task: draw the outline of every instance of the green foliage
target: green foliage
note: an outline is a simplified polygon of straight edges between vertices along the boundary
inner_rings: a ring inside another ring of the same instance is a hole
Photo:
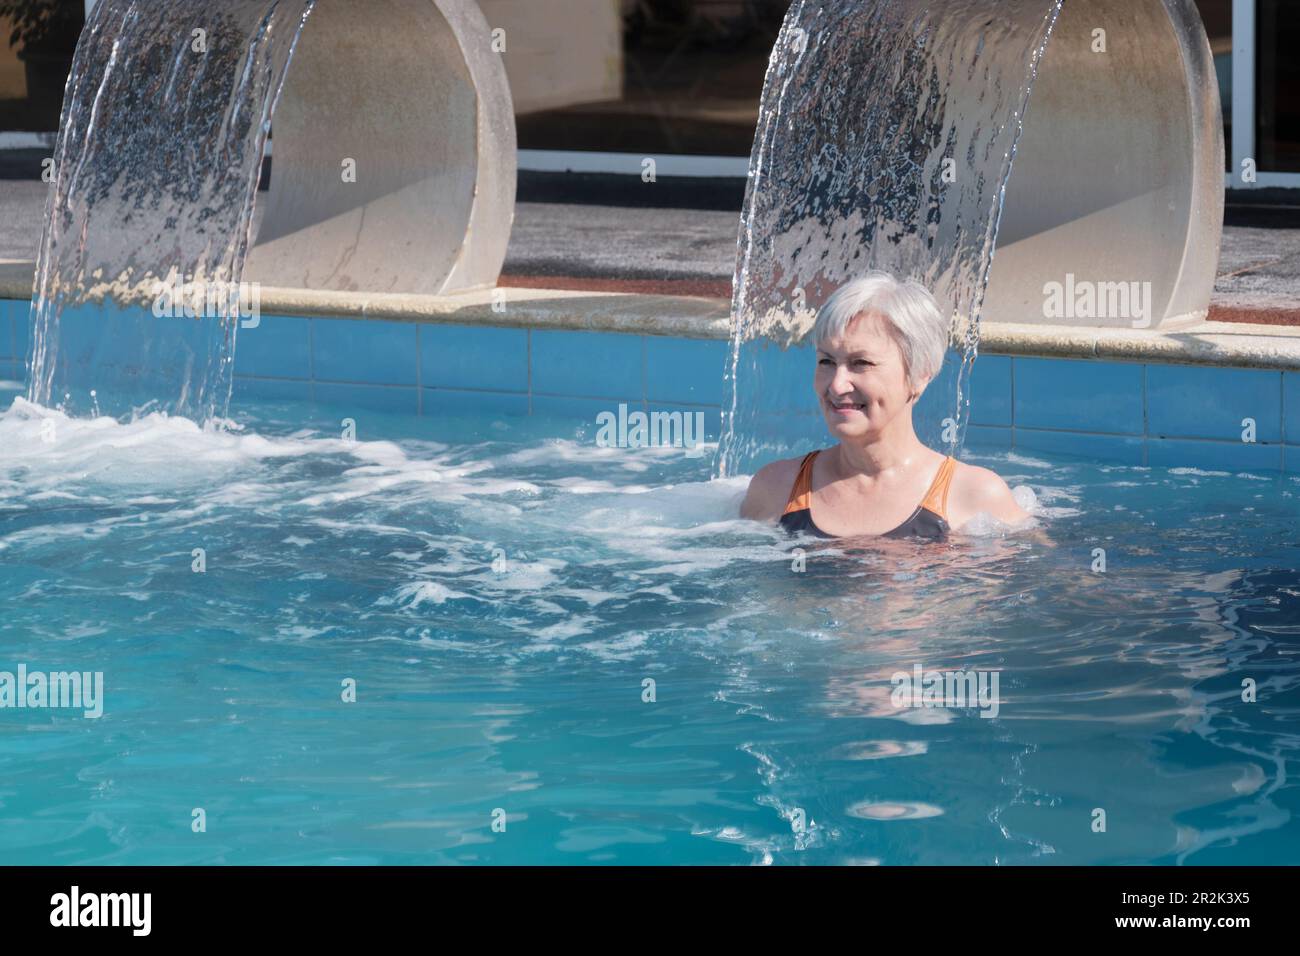
[[[6,18],[13,22],[8,44],[25,52],[73,52],[84,20],[84,3],[79,0],[0,0],[0,18]]]

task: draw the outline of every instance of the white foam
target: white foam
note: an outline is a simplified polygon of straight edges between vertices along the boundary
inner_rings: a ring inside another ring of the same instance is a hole
[[[987,456],[999,460],[1015,465],[1042,470],[1051,470],[1060,467],[1049,462],[1031,457],[1019,452],[1008,451]]]
[[[646,648],[648,637],[645,633],[636,632],[602,641],[587,642],[580,645],[583,650],[603,660],[622,661],[633,659]]]
[[[377,604],[385,605],[398,604],[410,607],[418,607],[423,604],[443,604],[463,598],[467,600],[478,600],[471,595],[456,591],[434,581],[417,581],[411,584],[403,584],[396,592],[395,598],[381,597]]]
[[[1022,510],[1031,515],[1037,513],[1039,507],[1037,497],[1033,489],[1028,486],[1022,485],[1012,489],[1012,495],[1013,499]]]
[[[544,641],[565,640],[591,632],[593,628],[601,623],[599,618],[587,615],[575,615],[564,620],[536,630],[536,636]]]
[[[1018,523],[1012,523],[1004,522],[989,513],[979,513],[970,519],[958,529],[963,536],[979,538],[985,538],[1003,536],[1010,533],[1035,527],[1039,524],[1035,519],[1035,515],[1031,513],[1029,519]]]
[[[27,486],[90,480],[110,486],[188,487],[268,459],[344,454],[362,458],[404,459],[400,449],[387,443],[348,442],[330,438],[271,438],[214,427],[201,427],[188,419],[153,413],[124,423],[108,417],[72,418],[61,412],[32,404],[19,396],[0,416],[0,447],[5,448],[7,464],[24,466]]]

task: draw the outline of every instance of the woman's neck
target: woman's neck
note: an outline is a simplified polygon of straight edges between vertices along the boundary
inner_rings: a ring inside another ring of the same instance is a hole
[[[930,453],[929,449],[919,441],[909,420],[900,423],[901,427],[889,433],[875,436],[868,440],[855,442],[842,439],[835,451],[835,469],[842,478],[857,475],[873,477],[883,474],[905,470]]]

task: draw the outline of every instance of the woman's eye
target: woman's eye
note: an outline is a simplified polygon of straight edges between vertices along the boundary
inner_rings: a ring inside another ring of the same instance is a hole
[[[819,360],[818,364],[822,366],[832,366],[835,364],[832,360],[823,358]]]

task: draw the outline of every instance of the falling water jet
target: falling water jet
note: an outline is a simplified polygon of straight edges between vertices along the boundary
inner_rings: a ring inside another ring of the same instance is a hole
[[[719,475],[735,474],[751,468],[761,457],[816,441],[824,430],[813,403],[791,399],[805,392],[810,363],[790,354],[810,332],[817,309],[841,283],[874,268],[922,280],[954,318],[954,333],[975,348],[975,333],[959,326],[960,317],[976,317],[996,234],[997,214],[1036,65],[1060,9],[1060,0],[974,1],[938,4],[927,0],[798,0],[789,10],[769,61],[742,215],[733,288],[733,331]],[[958,90],[977,86],[980,96],[957,95]]]
[[[172,0],[164,5],[137,0],[100,0],[83,30],[68,82],[55,152],[55,177],[46,206],[46,224],[37,264],[28,400],[47,405],[53,395],[68,395],[72,410],[87,410],[89,389],[94,387],[103,412],[118,415],[146,405],[208,421],[223,412],[230,396],[235,327],[229,314],[158,320],[145,308],[171,279],[224,289],[238,283],[251,236],[253,203],[275,100],[313,0],[227,0],[218,6],[199,0]]]
[[[1218,98],[1208,45],[1193,0],[1068,0],[993,0],[795,0],[774,47],[764,88],[739,233],[719,475],[739,474],[770,457],[804,451],[825,441],[825,429],[809,390],[811,355],[805,340],[819,306],[842,282],[875,268],[922,280],[953,317],[953,340],[963,351],[928,392],[917,414],[917,434],[932,447],[960,448],[982,312],[1010,322],[1043,321],[1043,284],[1076,272],[1097,280],[1144,278],[1154,286],[1153,327],[1204,318],[1212,289],[1222,222],[1223,147]],[[1098,57],[1090,46],[1098,24],[1112,25],[1110,58]],[[1135,91],[1150,92],[1150,102],[1134,102]]]
[[[152,407],[207,422],[223,417],[230,396],[236,332],[256,325],[237,320],[260,285],[298,289],[447,294],[494,285],[505,256],[513,213],[516,172],[514,116],[503,59],[492,51],[489,27],[473,0],[228,0],[218,5],[199,0],[100,0],[81,38],[68,86],[37,277],[29,399],[42,405],[65,392],[74,412],[86,410],[87,390],[96,386],[104,412],[118,416]],[[276,119],[276,158],[256,243],[252,242],[254,200],[273,111]],[[341,180],[339,159],[360,167],[352,181]]]

